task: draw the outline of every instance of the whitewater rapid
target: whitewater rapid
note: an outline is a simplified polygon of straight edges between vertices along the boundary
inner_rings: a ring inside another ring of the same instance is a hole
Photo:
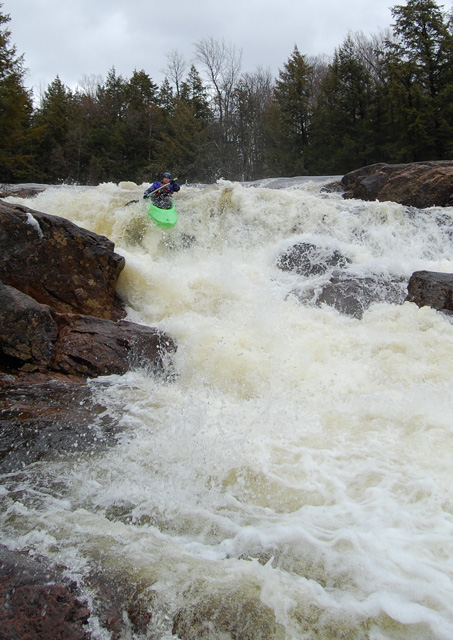
[[[62,217],[111,239],[127,263],[117,286],[132,321],[157,327],[170,334],[178,345],[173,382],[156,379],[143,370],[89,381],[94,394],[122,426],[115,446],[32,465],[3,479],[0,491],[2,541],[11,548],[32,550],[68,566],[79,583],[92,568],[139,584],[138,595],[153,616],[145,637],[163,640],[174,638],[246,639],[451,640],[453,634],[453,492],[451,480],[453,351],[452,319],[430,308],[382,302],[371,305],[358,320],[325,305],[303,304],[294,290],[321,288],[333,271],[308,278],[277,268],[278,256],[300,241],[348,256],[348,272],[357,277],[387,278],[406,283],[417,269],[453,273],[453,208],[417,210],[390,203],[343,200],[340,193],[324,193],[320,180],[285,181],[280,189],[265,183],[250,185],[221,181],[214,185],[183,185],[176,199],[180,220],[172,230],[160,230],[146,218],[141,197],[145,186],[128,183],[50,188],[30,199],[11,197],[6,200]],[[95,639],[107,640],[110,635],[93,618],[91,626]]]

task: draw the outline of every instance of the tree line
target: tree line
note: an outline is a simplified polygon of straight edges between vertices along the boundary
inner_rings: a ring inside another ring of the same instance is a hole
[[[232,180],[250,181],[265,177],[308,175],[341,175],[353,169],[378,162],[410,162],[453,157],[453,12],[446,13],[432,0],[409,0],[392,8],[393,24],[386,32],[370,36],[350,32],[331,58],[303,55],[296,46],[274,80],[269,71],[261,68],[252,73],[241,72],[241,54],[235,47],[208,37],[195,44],[195,63],[188,66],[177,50],[169,53],[167,75],[159,87],[143,69],[124,79],[112,66],[105,79],[87,78],[75,91],[64,85],[57,75],[34,105],[32,92],[26,89],[24,56],[18,54],[8,29],[9,15],[0,13],[0,181],[7,183],[29,182],[94,184],[130,180],[141,184],[168,168],[183,182],[211,182],[221,177]]]

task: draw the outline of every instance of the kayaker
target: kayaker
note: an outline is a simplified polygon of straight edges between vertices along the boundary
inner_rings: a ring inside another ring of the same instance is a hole
[[[161,208],[169,208],[170,204],[169,197],[174,193],[179,191],[180,187],[175,180],[173,180],[169,172],[162,172],[162,181],[159,180],[153,183],[149,188],[145,190],[143,198],[147,198],[151,196],[152,202]]]

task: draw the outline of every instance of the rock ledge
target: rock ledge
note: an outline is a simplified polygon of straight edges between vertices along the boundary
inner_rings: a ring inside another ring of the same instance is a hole
[[[348,173],[342,178],[341,183],[346,190],[342,197],[360,199],[368,201],[392,201],[400,204],[422,208],[437,206],[453,206],[453,161],[427,161],[423,162],[400,164],[392,164],[380,163],[367,166]]]

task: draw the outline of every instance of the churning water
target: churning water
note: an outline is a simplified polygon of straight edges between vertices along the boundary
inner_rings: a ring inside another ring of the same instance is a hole
[[[212,186],[183,186],[177,197],[178,225],[165,232],[146,220],[141,198],[144,187],[129,183],[51,188],[32,199],[8,198],[38,210],[65,217],[112,240],[127,262],[118,284],[131,321],[158,327],[172,336],[178,345],[172,381],[161,380],[142,370],[90,381],[94,393],[123,428],[114,446],[35,464],[5,478],[0,492],[2,540],[11,548],[32,550],[68,566],[80,583],[95,569],[138,585],[136,595],[152,616],[147,632],[129,637],[160,639],[376,640],[453,639],[453,499],[452,476],[453,420],[453,325],[448,315],[402,302],[410,275],[417,270],[453,272],[453,208],[414,210],[395,204],[342,199],[340,194],[322,192],[322,182],[308,179],[271,184],[244,185],[222,181]],[[306,277],[277,268],[278,257],[301,241],[319,247],[320,256],[337,251],[350,260],[345,268],[353,277],[402,283],[400,304],[380,300],[366,308],[361,317],[348,316],[299,294],[320,289],[332,271]],[[110,637],[92,621],[95,638]]]

